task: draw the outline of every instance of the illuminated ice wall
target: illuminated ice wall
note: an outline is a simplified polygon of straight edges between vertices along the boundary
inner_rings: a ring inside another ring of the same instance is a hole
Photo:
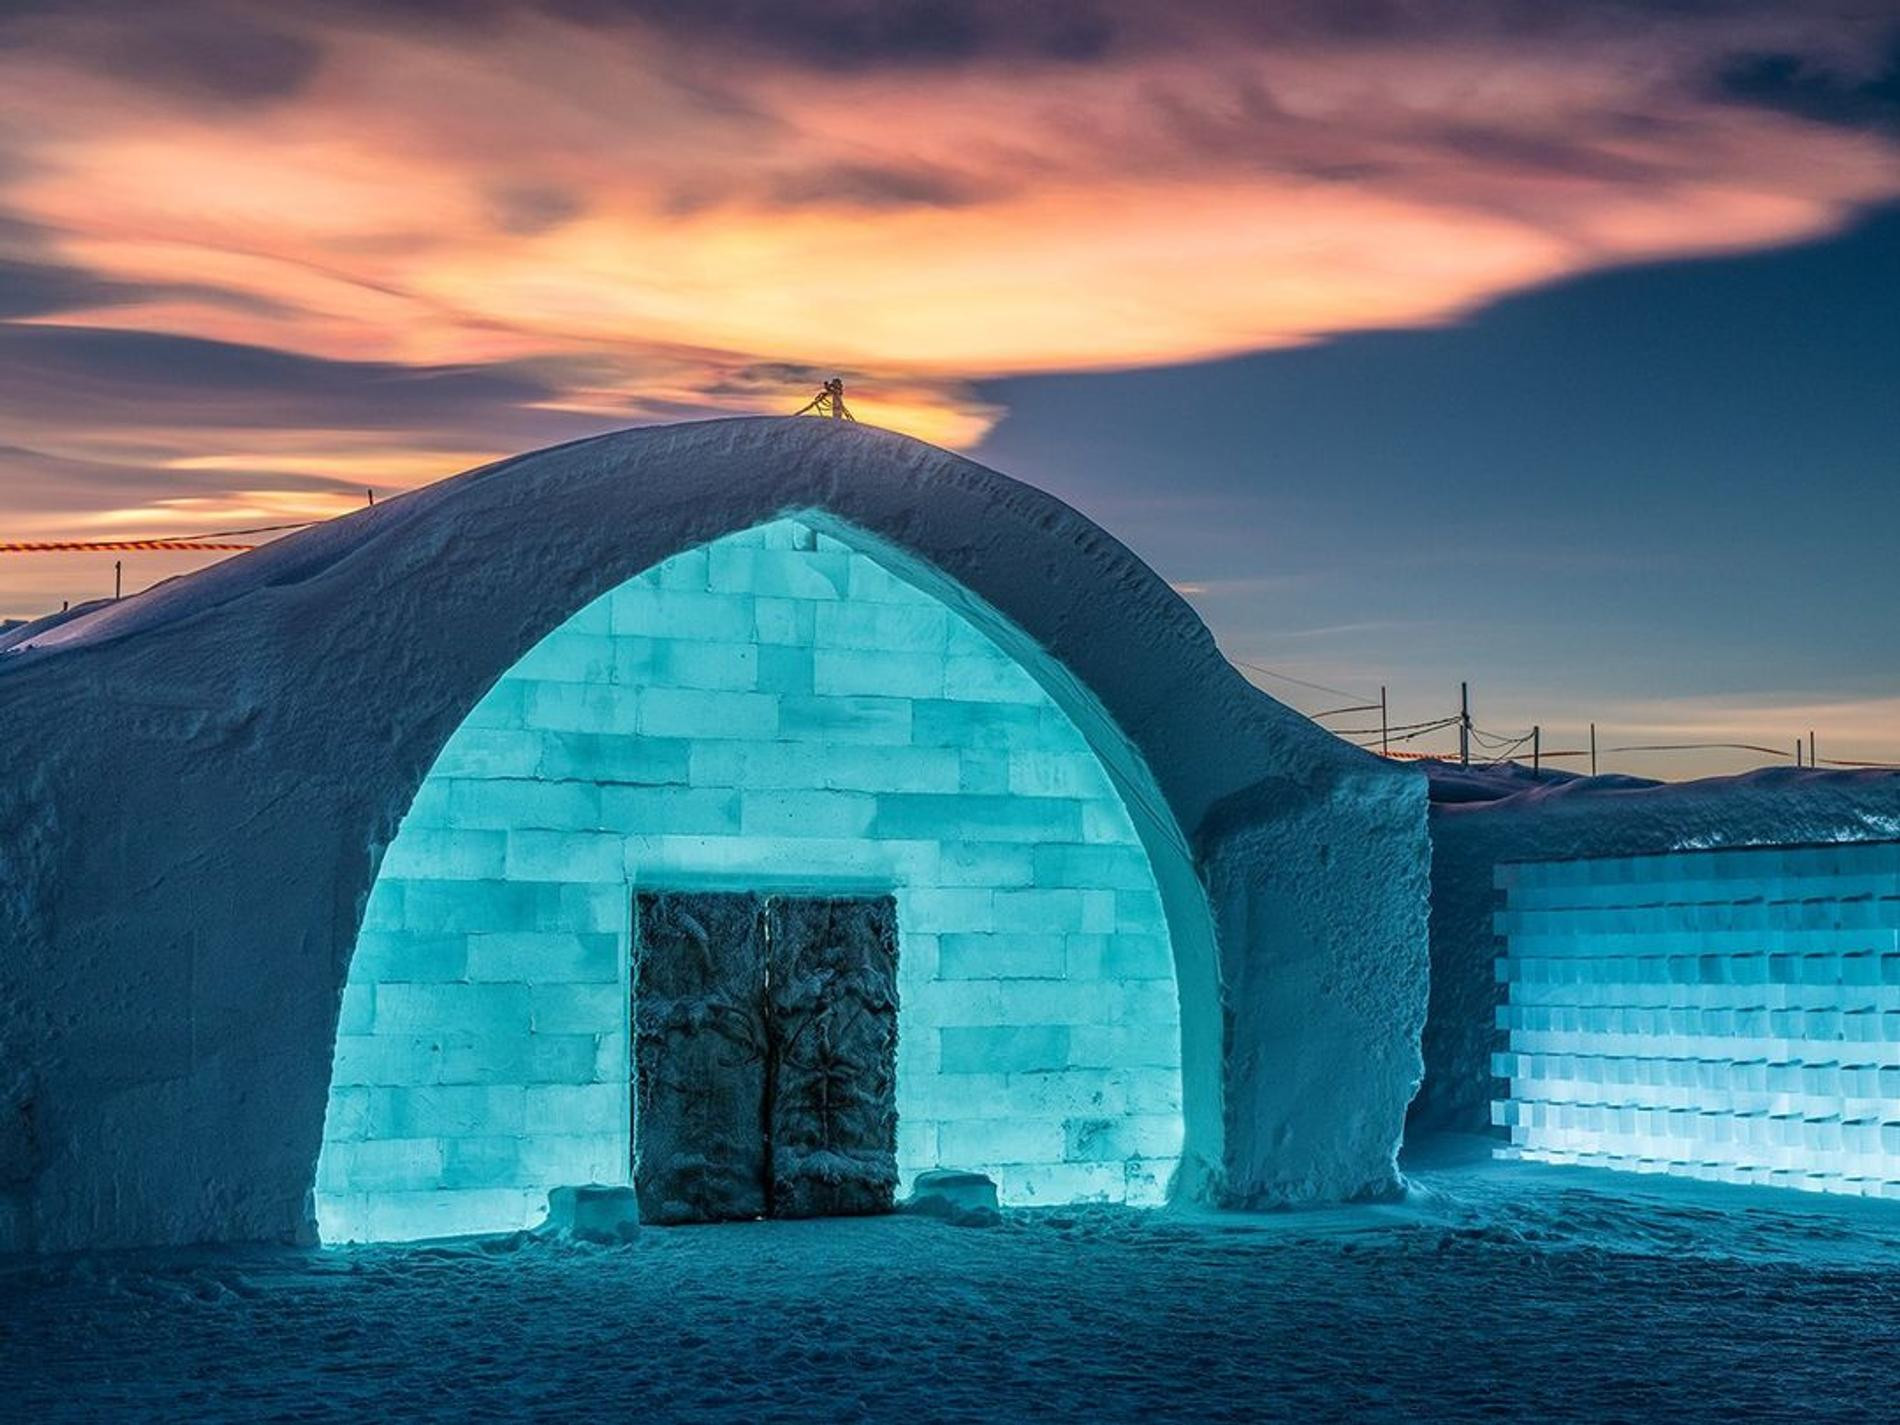
[[[583,608],[504,676],[446,745],[383,859],[345,991],[315,1197],[324,1240],[383,1240],[524,1227],[539,1221],[551,1186],[630,1179],[629,938],[633,886],[895,891],[899,924],[898,1159],[904,1180],[935,1165],[987,1171],[1011,1203],[1162,1200],[1181,1147],[1180,1028],[1170,941],[1148,856],[1085,735],[1026,672],[962,616],[835,538],[786,519],[678,555]]]
[[[1824,1191],[1900,1197],[1900,843],[1861,843],[1802,848],[1765,847],[1499,866],[1496,881],[1507,897],[1496,926],[1507,947],[1498,964],[1508,997],[1499,1014],[1510,1045],[1494,1062],[1510,1093],[1493,1107],[1494,1122],[1509,1127],[1511,1156]]]

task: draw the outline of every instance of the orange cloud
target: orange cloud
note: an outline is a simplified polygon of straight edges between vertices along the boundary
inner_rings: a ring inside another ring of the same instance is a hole
[[[1826,230],[1853,206],[1900,191],[1900,160],[1877,138],[1690,96],[1616,47],[1528,56],[1481,45],[1147,57],[1044,74],[977,69],[924,81],[881,73],[827,77],[759,67],[718,76],[732,97],[715,104],[677,74],[711,67],[640,35],[612,39],[542,19],[479,47],[384,36],[350,38],[309,93],[241,125],[195,112],[134,124],[104,95],[96,117],[42,147],[5,197],[15,211],[58,232],[64,257],[129,282],[218,284],[271,302],[253,310],[176,300],[114,311],[112,323],[269,344],[315,355],[434,363],[678,345],[756,359],[955,377],[1172,362],[1304,341],[1333,331],[1444,321],[1499,293],[1611,263],[1788,241]],[[496,220],[497,193],[532,186],[572,198],[541,231]],[[918,173],[939,175],[956,200],[915,200]],[[44,76],[14,103],[60,102]],[[890,176],[893,201],[866,203],[877,174]],[[840,168],[857,177],[840,195],[822,180]]]

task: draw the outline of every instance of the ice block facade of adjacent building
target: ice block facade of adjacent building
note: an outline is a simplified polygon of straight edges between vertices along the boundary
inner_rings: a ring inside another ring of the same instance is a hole
[[[1506,992],[1499,1025],[1509,1042],[1493,1067],[1507,1094],[1494,1104],[1494,1122],[1508,1132],[1507,1156],[1825,1191],[1900,1198],[1900,841],[1768,846],[1500,865],[1499,974]]]

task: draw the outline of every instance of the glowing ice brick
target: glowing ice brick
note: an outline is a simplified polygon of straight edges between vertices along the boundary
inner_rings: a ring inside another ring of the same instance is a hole
[[[1069,1059],[1070,1027],[1058,1025],[947,1028],[940,1032],[944,1073],[1026,1072],[1059,1070]]]

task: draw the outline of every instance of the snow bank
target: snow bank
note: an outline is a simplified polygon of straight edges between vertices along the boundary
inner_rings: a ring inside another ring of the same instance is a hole
[[[1493,1092],[1489,1055],[1505,1046],[1493,1024],[1502,993],[1493,964],[1499,949],[1491,918],[1498,905],[1493,869],[1501,862],[1627,855],[1735,846],[1796,845],[1900,838],[1900,772],[1769,768],[1740,776],[1658,785],[1624,778],[1573,779],[1488,801],[1441,802],[1432,807],[1430,1010],[1423,1037],[1427,1077],[1410,1111],[1409,1132],[1486,1131]]]
[[[1413,764],[1427,775],[1433,805],[1496,801],[1532,789],[1565,785],[1586,779],[1584,775],[1551,767],[1535,768],[1514,762],[1465,766],[1453,761],[1427,758]],[[1659,781],[1620,774],[1608,774],[1591,779],[1596,789],[1632,789],[1662,785]]]
[[[1055,499],[945,452],[882,431],[778,417],[627,431],[498,463],[324,525],[131,598],[10,633],[0,660],[0,739],[16,756],[0,804],[0,1248],[306,1237],[341,991],[378,861],[443,744],[504,670],[588,601],[679,551],[793,511],[822,511],[865,536],[896,571],[978,622],[1088,732],[1135,814],[1170,917],[1182,1000],[1186,1191],[1262,1204],[1392,1189],[1403,1108],[1417,1076],[1426,973],[1424,779],[1349,748],[1256,690],[1228,665],[1188,606],[1120,544]]]

